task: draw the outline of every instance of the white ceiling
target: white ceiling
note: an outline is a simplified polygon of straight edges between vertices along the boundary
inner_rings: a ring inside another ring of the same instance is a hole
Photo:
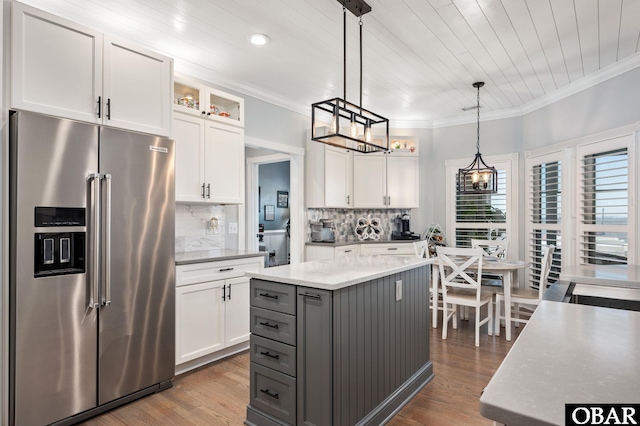
[[[516,115],[640,65],[640,0],[367,0],[373,11],[363,16],[364,48],[363,107],[391,119],[393,124],[412,124],[417,127],[475,120],[475,111],[463,112],[461,108],[476,105],[476,93],[471,83],[479,80],[487,82],[480,92],[483,116]],[[21,0],[28,4],[113,35],[133,40],[175,58],[175,70],[307,114],[311,103],[343,95],[343,53],[342,6],[334,0]],[[359,104],[358,19],[347,11],[347,100]],[[263,47],[252,46],[246,38],[253,33],[265,33],[271,41]]]

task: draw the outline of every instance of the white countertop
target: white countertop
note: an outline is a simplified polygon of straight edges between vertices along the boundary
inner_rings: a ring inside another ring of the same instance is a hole
[[[353,285],[433,263],[434,259],[422,259],[412,256],[366,255],[348,255],[325,260],[300,263],[269,268],[264,269],[258,272],[246,272],[247,276],[260,279],[327,290],[335,290]]]
[[[227,260],[260,256],[264,257],[269,253],[265,252],[232,249],[231,249],[212,249],[207,250],[188,252],[177,252],[175,255],[175,263],[178,265],[198,263],[213,261]]]
[[[579,265],[577,266],[571,266],[563,267],[561,272],[560,279],[563,280],[583,284],[587,284],[613,287],[640,288],[640,265]]]
[[[548,301],[542,301],[497,371],[485,389],[480,399],[480,413],[485,417],[510,426],[563,425],[565,417],[565,403],[637,403],[640,395],[640,340],[637,335],[640,328],[640,312]]]

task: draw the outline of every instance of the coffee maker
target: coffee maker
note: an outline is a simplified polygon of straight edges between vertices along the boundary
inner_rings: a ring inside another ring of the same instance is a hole
[[[394,240],[420,240],[420,235],[416,234],[410,230],[410,215],[405,213],[406,214],[399,215],[393,220],[396,229],[392,232],[391,239]]]

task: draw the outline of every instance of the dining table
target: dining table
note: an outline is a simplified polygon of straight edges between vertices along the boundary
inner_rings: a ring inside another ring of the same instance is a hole
[[[518,284],[518,271],[529,267],[529,262],[521,260],[510,260],[488,256],[484,256],[482,263],[482,273],[490,273],[502,276],[502,285],[505,303],[505,325],[506,331],[505,336],[507,341],[511,341],[511,288],[514,283]],[[434,296],[432,302],[432,327],[437,328],[438,300],[437,296],[439,285],[439,266],[435,264],[432,270],[432,290]],[[468,268],[473,271],[478,271],[478,263],[475,263]],[[499,319],[495,317],[494,322],[499,328]]]

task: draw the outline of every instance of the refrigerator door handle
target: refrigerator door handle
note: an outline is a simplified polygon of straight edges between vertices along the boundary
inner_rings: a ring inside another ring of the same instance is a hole
[[[98,266],[100,258],[100,191],[101,193],[100,182],[101,176],[98,172],[88,175],[87,180],[90,184],[91,190],[91,195],[93,195],[93,210],[91,213],[93,217],[92,227],[93,239],[92,243],[93,247],[91,259],[91,267],[89,271],[89,276],[91,280],[89,287],[90,291],[88,309],[98,309],[100,305],[98,300],[99,296],[99,285]],[[91,200],[89,199],[86,204],[90,205]]]
[[[106,201],[105,212],[106,216],[105,220],[104,249],[104,262],[103,266],[104,274],[104,279],[103,286],[105,294],[102,304],[108,307],[111,303],[111,223],[112,214],[111,216],[112,208],[112,182],[110,174],[104,174],[103,178],[106,182]]]

